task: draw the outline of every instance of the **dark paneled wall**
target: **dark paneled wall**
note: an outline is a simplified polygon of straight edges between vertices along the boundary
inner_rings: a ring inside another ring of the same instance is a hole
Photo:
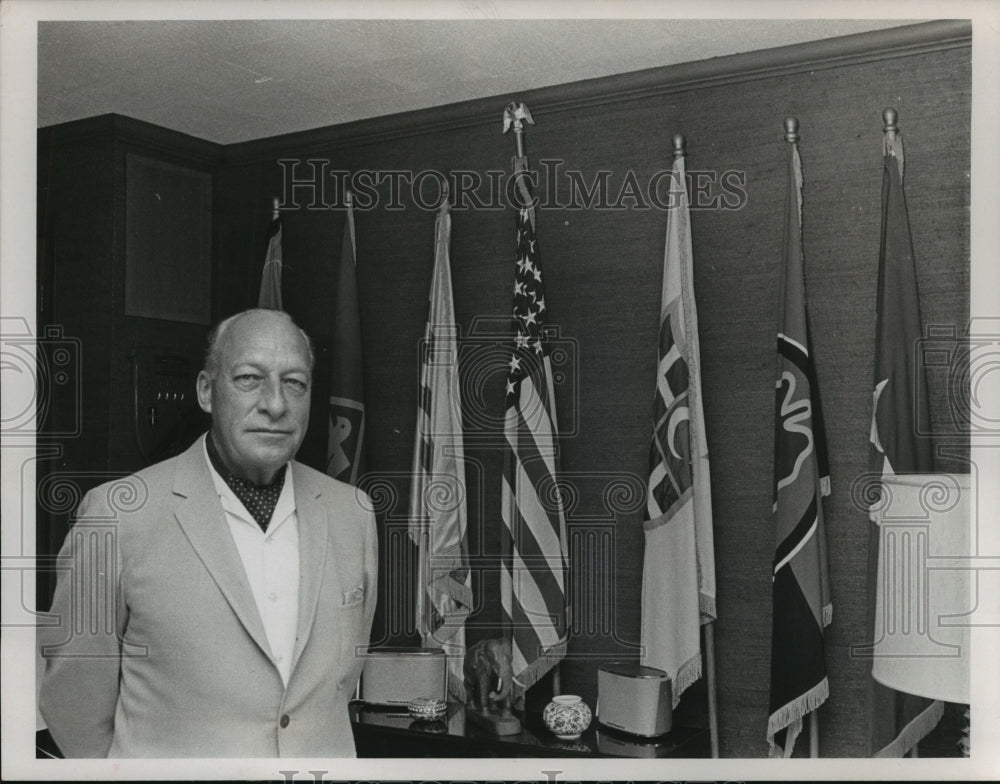
[[[770,644],[771,489],[776,312],[785,176],[784,116],[799,117],[804,178],[804,253],[816,360],[829,430],[834,491],[826,509],[835,613],[826,641],[832,695],[820,712],[823,756],[858,756],[866,754],[864,707],[867,665],[850,657],[850,646],[866,639],[867,516],[852,502],[852,483],[867,471],[880,211],[882,109],[897,107],[906,149],[906,180],[924,323],[961,333],[968,322],[970,51],[965,43],[919,47],[841,62],[809,63],[806,48],[796,48],[806,64],[672,88],[640,90],[634,98],[560,104],[556,90],[525,96],[538,123],[526,133],[530,160],[559,159],[589,182],[606,170],[612,202],[631,171],[642,185],[671,164],[671,134],[686,134],[689,171],[703,171],[722,204],[691,212],[707,426],[711,452],[718,584],[717,660],[722,754],[749,757],[764,755]],[[550,321],[558,327],[572,359],[556,393],[563,432],[562,469],[578,491],[570,516],[576,626],[562,685],[594,703],[599,660],[637,655],[643,540],[640,503],[620,491],[631,477],[646,481],[666,213],[625,201],[626,209],[541,208],[537,218]],[[331,170],[475,171],[508,170],[514,142],[498,132],[506,96],[497,98],[494,113],[431,129],[400,116],[393,133],[384,122],[366,139],[364,122],[345,132],[293,135],[229,149],[216,177],[216,248],[221,274],[214,307],[221,316],[255,303],[271,196],[284,194],[281,159],[322,159]],[[389,192],[383,185],[378,207],[355,213],[369,421],[368,465],[397,495],[384,505],[383,549],[398,561],[393,530],[405,520],[416,406],[418,343],[423,333],[432,263],[433,215],[404,194],[402,210],[386,209]],[[320,349],[314,424],[302,457],[319,464],[326,434],[322,407],[343,211],[316,205],[299,189],[297,209],[284,197],[285,306],[316,339]],[[488,317],[506,318],[511,304],[513,215],[509,209],[460,209],[453,210],[452,265],[457,317],[466,337]],[[502,412],[502,369],[485,361],[490,341],[482,337],[466,343],[463,391],[467,405],[470,517],[474,554],[495,555],[499,522],[499,452],[496,436]],[[487,570],[476,578],[477,611],[470,623],[470,640],[493,634],[499,616],[497,575]],[[411,600],[395,593],[409,579],[404,564],[387,563],[379,631],[400,640],[394,611]],[[964,455],[947,398],[947,375],[935,369],[930,376],[933,424]],[[558,196],[542,175],[538,196],[564,204],[570,196],[564,174]],[[940,468],[963,471],[961,460],[949,460]],[[695,691],[681,710],[698,711]]]

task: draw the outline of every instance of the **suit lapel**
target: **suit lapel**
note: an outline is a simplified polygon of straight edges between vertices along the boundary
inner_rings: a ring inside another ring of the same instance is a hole
[[[241,559],[234,543],[204,457],[203,439],[199,439],[187,452],[180,456],[174,487],[175,494],[182,497],[175,511],[175,516],[189,541],[243,626],[265,654],[271,656],[264,628]]]
[[[291,667],[293,671],[308,640],[315,616],[326,561],[329,526],[328,511],[322,501],[321,489],[318,484],[310,480],[307,472],[295,469],[300,465],[293,462],[293,476],[298,524],[300,561],[300,583],[296,637]]]

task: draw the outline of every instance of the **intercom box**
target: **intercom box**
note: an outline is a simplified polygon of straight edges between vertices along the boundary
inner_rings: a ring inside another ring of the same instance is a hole
[[[360,697],[363,702],[378,705],[404,705],[419,697],[429,697],[447,700],[447,657],[442,649],[397,646],[370,649],[367,654],[360,685]]]
[[[607,727],[641,737],[654,737],[667,733],[672,727],[672,693],[671,680],[664,671],[630,662],[609,662],[601,665],[598,670],[598,695],[597,718],[599,723]]]

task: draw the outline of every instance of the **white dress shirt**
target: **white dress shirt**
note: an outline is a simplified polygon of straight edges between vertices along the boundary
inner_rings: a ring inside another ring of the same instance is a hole
[[[221,502],[232,537],[243,564],[266,634],[272,657],[278,668],[284,683],[288,683],[296,634],[299,585],[299,542],[292,465],[288,463],[283,486],[266,533],[260,527],[212,464],[205,448],[204,455]]]

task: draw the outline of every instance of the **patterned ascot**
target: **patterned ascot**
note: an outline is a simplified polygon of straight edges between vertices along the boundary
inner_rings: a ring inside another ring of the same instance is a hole
[[[225,466],[209,433],[206,439],[207,452],[213,466],[261,528],[266,533],[269,524],[283,487],[287,465],[282,465],[271,484],[267,485],[259,485],[236,475]]]

